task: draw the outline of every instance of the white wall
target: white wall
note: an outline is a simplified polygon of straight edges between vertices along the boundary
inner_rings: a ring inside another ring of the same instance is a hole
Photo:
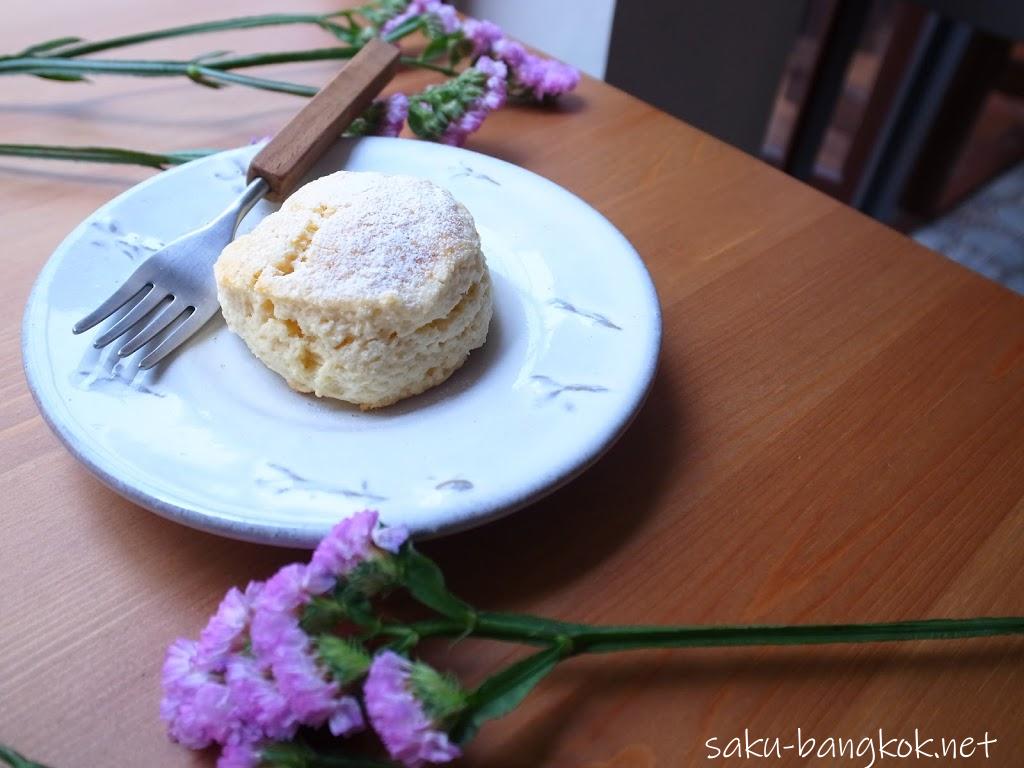
[[[492,21],[503,27],[510,35],[574,65],[586,73],[599,78],[604,78],[615,5],[615,0],[462,0],[455,5],[470,15]]]

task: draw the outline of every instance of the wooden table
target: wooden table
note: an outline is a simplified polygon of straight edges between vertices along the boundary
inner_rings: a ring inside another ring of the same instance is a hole
[[[666,322],[661,367],[647,406],[621,442],[583,478],[527,511],[485,528],[428,544],[458,592],[487,608],[532,611],[592,622],[822,622],[1024,613],[1024,301],[760,163],[606,85],[589,80],[557,110],[509,109],[491,118],[469,147],[528,167],[579,193],[620,227],[645,258],[660,292]],[[227,586],[263,576],[299,554],[214,538],[165,521],[117,497],[68,456],[38,416],[20,370],[18,328],[31,282],[55,246],[83,217],[148,172],[125,168],[0,160],[0,224],[4,233],[0,402],[0,740],[58,768],[113,765],[180,766],[209,764],[166,740],[156,714],[162,649],[177,635],[195,635]],[[572,661],[552,675],[515,715],[486,727],[466,765],[650,768],[725,764],[707,760],[706,739],[750,736],[860,737],[874,734],[997,737],[988,767],[1020,765],[1024,751],[1024,645],[1018,639],[848,648],[647,653]],[[237,145],[278,128],[297,106],[295,98],[234,88],[215,93],[185,82],[103,79],[91,84],[62,84],[10,76],[0,80],[0,141],[119,145],[155,149]],[[98,37],[177,23],[284,9],[272,0],[155,3],[6,0],[1,49],[12,50],[65,33]],[[217,49],[252,51],[327,44],[318,29],[282,27],[153,45],[144,55],[179,57]],[[458,648],[450,663],[471,677],[508,657],[508,648],[482,644]],[[334,67],[299,64],[292,78],[322,83]],[[411,72],[396,82],[407,91],[431,78]],[[789,754],[784,765],[832,765]],[[331,1],[308,0],[303,10],[330,9]]]

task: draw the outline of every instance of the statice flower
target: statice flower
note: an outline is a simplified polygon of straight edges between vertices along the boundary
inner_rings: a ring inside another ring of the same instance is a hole
[[[431,8],[430,12],[437,22],[442,32],[447,35],[455,32],[460,28],[461,24],[456,9],[450,5],[438,2]]]
[[[409,104],[408,97],[402,93],[395,93],[385,98],[376,100],[357,118],[350,124],[346,131],[346,135],[353,136],[360,136],[373,135],[391,137],[397,137],[402,129],[408,114]]]
[[[178,639],[168,648],[162,674],[164,693],[160,707],[171,739],[196,750],[216,743],[226,747],[219,765],[231,767],[258,765],[257,743],[291,740],[300,725],[327,726],[334,735],[345,735],[365,727],[358,699],[344,694],[342,687],[364,673],[370,658],[359,661],[357,652],[345,653],[335,648],[329,667],[302,626],[303,609],[313,600],[333,590],[340,581],[366,595],[388,583],[390,557],[409,537],[404,527],[381,528],[376,512],[362,511],[338,523],[317,547],[310,564],[287,564],[265,583],[250,583],[246,590],[230,589],[197,641]]]
[[[462,29],[464,36],[472,45],[471,57],[474,58],[491,53],[492,47],[496,42],[504,38],[504,32],[498,25],[490,21],[468,18],[464,23]]]
[[[364,726],[362,714],[356,698],[341,694],[340,686],[331,679],[319,663],[310,639],[299,625],[298,618],[275,633],[275,645],[263,652],[270,665],[277,687],[286,700],[290,711],[301,724],[318,727],[326,723],[334,735],[344,735],[361,730]],[[257,642],[257,635],[254,635],[254,648]]]
[[[323,667],[310,638],[300,624],[300,610],[314,598],[333,589],[338,580],[352,575],[361,567],[369,567],[405,542],[408,533],[402,528],[382,528],[378,526],[378,513],[364,510],[339,522],[317,547],[308,565],[294,564],[283,567],[266,584],[256,598],[251,626],[252,649],[258,658],[269,666],[277,687],[298,723],[316,727],[326,724],[335,735],[344,735],[364,728],[362,713],[356,698],[342,694],[341,688]]]
[[[247,743],[229,745],[224,748],[216,764],[217,768],[257,768],[262,762],[259,749],[253,744]]]
[[[299,724],[288,700],[275,684],[268,665],[251,656],[239,654],[231,657],[228,663],[225,678],[230,694],[232,717],[241,722],[248,722],[256,725],[261,735],[276,741],[283,741],[293,737]]]
[[[323,569],[315,569],[306,565],[295,563],[283,567],[267,581],[254,603],[251,632],[252,646],[257,655],[268,658],[278,643],[279,635],[286,631],[293,619],[297,625],[299,609],[308,603],[314,597],[328,592],[334,585],[334,579]]]
[[[482,90],[477,97],[464,107],[464,111],[460,116],[452,120],[438,138],[440,142],[461,147],[468,136],[478,130],[489,113],[503,106],[506,100],[506,85],[507,69],[504,63],[482,56],[475,64],[473,70],[484,75]]]
[[[357,513],[339,522],[318,545],[312,557],[309,568],[311,573],[321,578],[337,579],[348,576],[359,566],[372,561],[388,553],[395,553],[408,538],[408,531],[403,527],[380,527],[377,511],[366,510]]]
[[[208,675],[200,669],[197,662],[198,650],[198,645],[195,641],[184,638],[180,638],[171,643],[167,650],[162,670],[162,679],[164,687],[167,691],[176,691],[193,689],[207,680]]]
[[[460,756],[462,752],[439,727],[439,716],[430,712],[432,702],[426,702],[422,686],[417,686],[415,678],[418,667],[436,680],[436,673],[391,651],[383,651],[375,657],[364,685],[366,708],[374,728],[392,758],[411,768],[418,768],[430,763],[448,762]]]
[[[162,671],[164,693],[160,705],[161,718],[168,724],[168,733],[171,739],[191,749],[204,748],[215,742],[224,743],[240,739],[238,725],[231,717],[230,695],[227,685],[199,667],[197,642],[179,638],[168,649]]]
[[[460,28],[460,22],[456,11],[453,7],[438,0],[412,0],[404,11],[386,22],[381,29],[381,34],[386,35],[399,27],[414,16],[429,15],[442,34],[452,34]]]
[[[575,68],[558,60],[539,57],[529,52],[522,44],[507,38],[502,38],[493,43],[490,54],[506,63],[509,69],[512,91],[518,95],[528,96],[538,100],[561,95],[574,89],[580,81],[580,72]]]
[[[579,84],[580,72],[573,67],[560,61],[537,56],[531,53],[520,43],[507,37],[498,25],[485,20],[467,19],[462,28],[463,37],[471,44],[470,57],[486,56],[503,61],[507,65],[510,82],[510,93],[539,100],[557,96],[572,90]]]
[[[262,584],[258,582],[251,582],[243,593],[235,587],[229,590],[201,634],[197,649],[197,662],[199,667],[208,671],[220,672],[224,670],[231,654],[237,651],[245,644],[254,601],[262,588]]]
[[[380,136],[395,137],[399,135],[405,123],[408,113],[408,97],[402,93],[395,93],[385,99],[383,113],[375,133]]]

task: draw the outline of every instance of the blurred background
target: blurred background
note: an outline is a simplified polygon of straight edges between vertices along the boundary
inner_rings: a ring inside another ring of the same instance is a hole
[[[617,0],[462,0],[456,5],[471,15],[494,20],[516,36],[679,117],[884,222],[1018,292],[1024,293],[1024,0]]]

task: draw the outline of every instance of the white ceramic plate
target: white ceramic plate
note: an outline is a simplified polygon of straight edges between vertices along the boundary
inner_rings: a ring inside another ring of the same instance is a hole
[[[190,526],[236,538],[282,545],[313,545],[337,519],[359,508],[378,507],[386,523],[407,525],[418,535],[433,535],[470,527],[518,509],[570,480],[598,458],[628,425],[644,398],[655,371],[660,339],[660,312],[652,282],[635,250],[605,218],[572,194],[533,173],[488,156],[419,141],[375,138],[341,142],[315,169],[314,177],[342,168],[425,177],[449,189],[474,215],[495,285],[495,314],[487,341],[449,381],[428,393],[376,412],[363,413],[338,402],[296,393],[254,358],[218,317],[165,364],[147,372],[91,346],[99,329],[74,337],[71,324],[104,299],[153,249],[210,219],[240,191],[253,146],[221,153],[160,174],[117,197],[86,220],[61,244],[40,274],[26,309],[22,350],[28,381],[43,415],[71,452],[113,489],[150,510]],[[274,209],[263,202],[243,222],[243,231]]]

